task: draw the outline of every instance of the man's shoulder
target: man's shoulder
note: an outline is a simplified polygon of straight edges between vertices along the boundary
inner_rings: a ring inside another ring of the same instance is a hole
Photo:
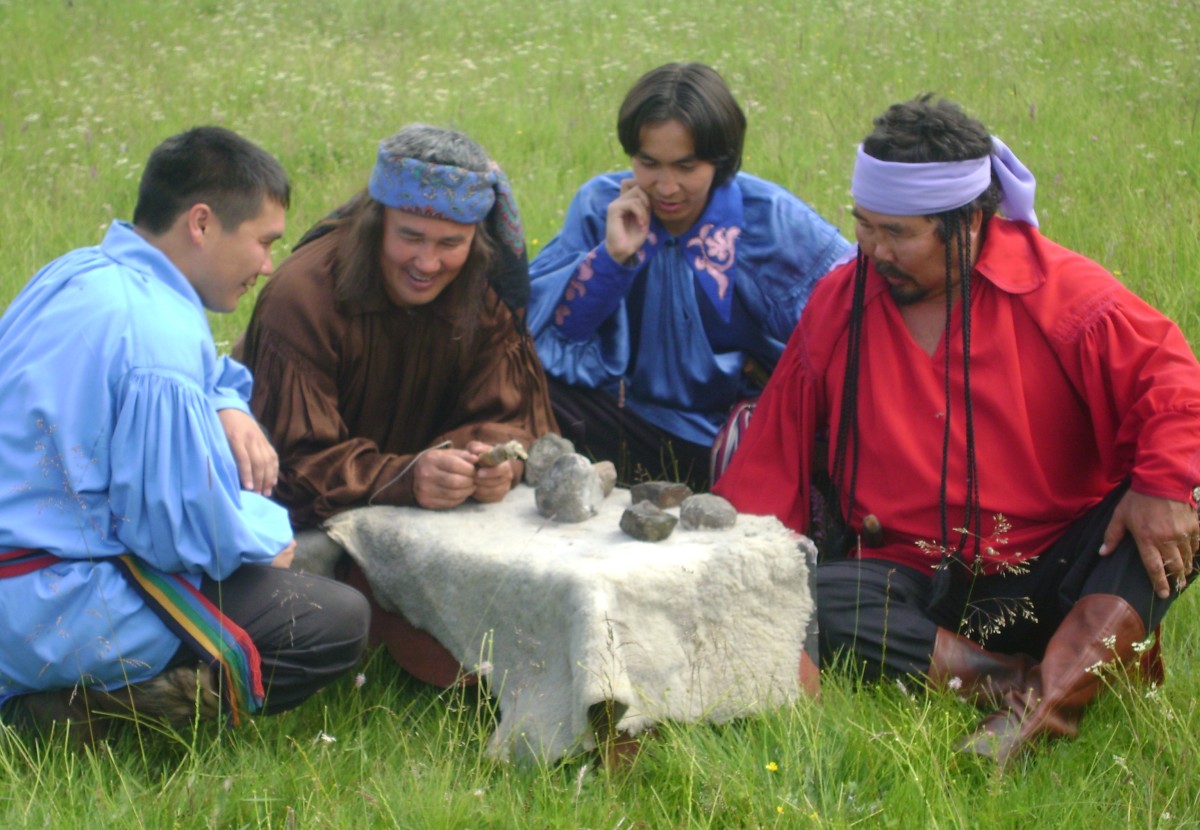
[[[1071,341],[1094,322],[1119,306],[1138,301],[1118,279],[1101,265],[1088,257],[1042,236],[1038,230],[1022,223],[993,219],[978,268],[989,281],[1008,294],[1043,331],[1054,340]]]
[[[815,212],[800,196],[779,183],[740,170],[733,179],[741,193],[745,209],[799,210],[807,214]]]
[[[836,267],[816,283],[791,338],[791,342],[804,350],[810,357],[810,361],[819,364],[827,363],[835,347],[848,327],[853,300],[856,263],[852,260]]]
[[[1035,301],[1082,292],[1092,293],[1100,286],[1118,287],[1119,283],[1103,266],[1084,255],[1049,239],[1027,224],[995,217],[989,222],[988,235],[976,266],[978,270],[1000,289],[1013,295],[1026,296]]]
[[[576,201],[584,204],[597,211],[608,208],[606,206],[621,194],[621,182],[632,177],[632,171],[625,170],[598,174],[587,181],[580,187],[575,196]]]
[[[838,315],[848,315],[851,308],[857,264],[856,259],[852,258],[835,267],[817,281],[805,310],[805,316],[812,309],[813,322],[822,321]]]

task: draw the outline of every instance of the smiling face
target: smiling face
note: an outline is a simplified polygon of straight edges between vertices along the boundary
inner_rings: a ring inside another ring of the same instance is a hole
[[[189,276],[189,280],[199,295],[204,306],[213,312],[228,313],[235,309],[240,298],[252,288],[260,275],[270,275],[273,271],[271,247],[283,234],[285,227],[285,208],[277,202],[264,197],[262,207],[257,215],[230,229],[225,228],[217,217],[202,204],[193,209],[203,208],[203,245],[196,267]]]
[[[878,213],[856,205],[853,210],[856,238],[864,254],[874,262],[877,271],[887,281],[890,295],[898,305],[914,305],[932,301],[943,302],[946,291],[946,245],[938,231],[938,224],[926,216],[897,216]],[[972,217],[970,236],[971,250],[976,251],[981,214],[977,210]],[[955,273],[951,281],[951,289],[959,284],[962,275]]]
[[[647,125],[640,130],[639,150],[631,159],[633,173],[637,184],[650,198],[652,211],[670,234],[678,235],[686,231],[699,219],[708,201],[715,172],[715,165],[696,158],[693,138],[690,132],[679,120],[673,120]]]
[[[381,260],[385,294],[394,305],[405,308],[428,304],[438,297],[458,276],[469,256],[476,231],[475,225],[428,217],[391,208],[384,208]]]

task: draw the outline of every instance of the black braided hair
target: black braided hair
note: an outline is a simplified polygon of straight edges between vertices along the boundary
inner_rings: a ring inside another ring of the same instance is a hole
[[[858,403],[858,379],[862,340],[863,321],[868,261],[860,247],[856,255],[856,265],[851,309],[847,335],[847,358],[843,381],[843,398],[836,435],[834,460],[831,477],[838,492],[846,492],[848,499],[845,523],[848,533],[855,502],[859,454]],[[845,482],[848,445],[852,441],[852,454],[849,465],[849,487]],[[831,552],[836,556],[844,554],[844,549]],[[844,540],[838,547],[847,546]],[[836,505],[831,505],[831,509],[836,509]]]
[[[980,241],[999,203],[1000,191],[994,177],[990,186],[968,205],[927,217],[937,222],[937,231],[945,244],[946,296],[945,335],[949,343],[954,298],[953,279],[956,272],[960,275],[960,301],[962,313],[964,408],[966,452],[966,486],[965,511],[960,535],[952,551],[950,547],[951,528],[947,505],[947,487],[952,419],[950,348],[945,349],[945,415],[939,495],[942,571],[948,570],[952,560],[959,559],[970,540],[974,540],[975,568],[979,567],[982,540],[978,474],[970,377],[972,261],[971,228],[975,211],[981,212]],[[991,137],[983,124],[965,114],[955,103],[926,94],[892,106],[874,120],[874,130],[862,141],[865,152],[880,160],[907,163],[966,160],[983,157],[991,151]],[[855,507],[858,457],[858,381],[863,339],[863,322],[867,261],[860,248],[856,265],[855,282],[848,334],[847,364],[844,377],[843,404],[839,419],[832,478],[839,491],[848,494],[847,525]]]
[[[943,566],[948,566],[948,558],[961,556],[969,538],[974,544],[974,563],[978,568],[981,545],[981,522],[970,375],[972,258],[970,234],[970,212],[958,209],[939,215],[945,243],[946,301],[945,329],[947,342],[944,367],[945,385],[945,416],[939,496],[941,543],[944,554]],[[947,488],[951,430],[951,373],[949,340],[953,307],[953,274],[956,267],[960,276],[960,304],[962,321],[964,405],[966,456],[965,513],[955,551],[950,552],[947,501]]]

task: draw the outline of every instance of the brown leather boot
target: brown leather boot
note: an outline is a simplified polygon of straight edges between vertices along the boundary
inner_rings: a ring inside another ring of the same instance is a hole
[[[63,735],[68,747],[75,749],[96,745],[107,738],[115,724],[153,722],[179,728],[188,726],[198,717],[205,720],[217,718],[222,710],[221,699],[207,667],[198,664],[171,669],[145,681],[108,692],[83,687],[26,694],[12,699],[5,707],[5,718],[18,732],[36,740],[44,741]]]
[[[1011,655],[989,651],[971,640],[944,628],[938,628],[928,674],[929,681],[936,687],[952,689],[963,699],[978,706],[999,706],[1007,692],[1023,688],[1027,674],[1036,663],[1026,654]]]
[[[64,741],[67,747],[77,750],[100,743],[107,737],[108,724],[93,715],[85,700],[92,692],[80,686],[75,688],[31,693],[12,698],[5,704],[3,718],[17,733],[34,742],[53,742]]]
[[[212,680],[212,672],[207,666],[197,665],[176,667],[145,681],[108,692],[91,691],[88,702],[92,714],[133,722],[156,721],[177,728],[187,727],[196,720],[215,720],[220,716],[222,709],[221,697]]]
[[[1134,644],[1145,639],[1145,627],[1139,615],[1125,599],[1114,595],[1096,594],[1086,596],[1077,602],[1051,638],[1041,663],[1030,671],[1022,690],[1008,692],[999,710],[985,718],[975,733],[964,741],[959,750],[995,760],[1003,767],[1033,740],[1042,737],[1076,737],[1082,710],[1098,695],[1103,682],[1102,667],[1114,662],[1123,667],[1131,666],[1135,658]]]

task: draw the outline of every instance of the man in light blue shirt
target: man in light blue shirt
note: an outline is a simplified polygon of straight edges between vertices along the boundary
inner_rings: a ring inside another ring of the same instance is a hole
[[[365,641],[368,612],[364,598],[344,585],[288,571],[294,545],[286,511],[268,499],[279,467],[273,451],[247,410],[251,378],[242,365],[217,355],[204,310],[229,313],[261,274],[272,273],[271,246],[282,235],[290,185],[280,164],[263,150],[224,128],[200,127],[170,138],[153,151],[142,178],[133,224],[113,222],[100,246],[72,251],[40,270],[0,317],[0,638],[0,717],[42,732],[49,722],[74,719],[85,740],[102,733],[92,715],[135,710],[186,722],[198,701],[231,716],[288,709],[357,662]]]

